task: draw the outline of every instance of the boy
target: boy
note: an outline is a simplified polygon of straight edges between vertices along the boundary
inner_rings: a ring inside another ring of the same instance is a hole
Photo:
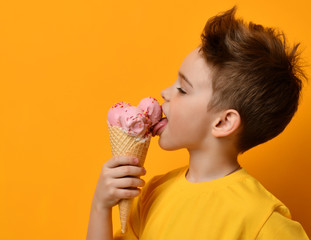
[[[189,166],[174,170],[164,175],[155,177],[144,187],[141,195],[139,188],[145,184],[139,177],[145,174],[145,170],[137,165],[137,159],[129,157],[112,158],[104,164],[93,199],[87,239],[112,239],[112,230],[111,209],[122,198],[135,198],[126,235],[118,234],[114,239],[208,239],[212,240],[263,239],[308,239],[301,225],[290,219],[289,210],[239,165],[237,159],[238,155],[255,146],[273,138],[283,131],[297,109],[302,84],[300,78],[304,77],[303,71],[297,65],[297,45],[289,52],[282,39],[271,29],[250,23],[248,27],[242,21],[234,18],[235,8],[209,19],[201,36],[202,44],[187,56],[180,67],[177,81],[170,87],[162,91],[164,119],[160,123],[163,127],[155,127],[155,134],[159,134],[159,145],[166,150],[185,148],[189,151]]]

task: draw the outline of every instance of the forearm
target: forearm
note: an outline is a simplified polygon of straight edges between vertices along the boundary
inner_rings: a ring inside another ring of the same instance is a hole
[[[111,240],[113,239],[112,226],[112,209],[103,209],[98,206],[95,202],[93,202],[91,208],[87,236],[87,240]]]

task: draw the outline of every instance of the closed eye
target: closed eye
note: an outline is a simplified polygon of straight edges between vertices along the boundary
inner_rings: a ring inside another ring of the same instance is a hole
[[[177,88],[178,91],[182,94],[186,94],[186,92],[181,88]]]

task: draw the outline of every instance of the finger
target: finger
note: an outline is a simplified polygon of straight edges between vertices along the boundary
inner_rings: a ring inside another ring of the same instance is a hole
[[[143,187],[145,185],[145,181],[139,178],[131,177],[132,178],[125,177],[127,178],[123,178],[115,179],[114,183],[114,187],[119,188],[132,188]]]
[[[116,156],[118,157],[114,157],[108,160],[105,165],[107,166],[105,167],[113,168],[122,165],[138,165],[139,161],[138,158],[131,156]]]
[[[146,170],[142,167],[134,166],[126,165],[128,166],[121,166],[111,169],[110,170],[110,176],[113,178],[121,178],[129,176],[132,176],[137,177],[142,176],[146,174]]]
[[[117,189],[115,193],[117,198],[122,199],[128,199],[133,198],[139,195],[141,191],[140,189],[136,188],[134,189]]]

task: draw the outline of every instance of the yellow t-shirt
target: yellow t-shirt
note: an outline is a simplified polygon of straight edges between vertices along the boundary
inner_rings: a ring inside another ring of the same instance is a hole
[[[114,239],[123,239],[130,240],[134,239],[147,240],[174,240],[178,239],[185,240],[191,239],[228,240],[247,240],[258,239],[307,240],[308,238],[301,225],[297,222],[290,219],[290,213],[286,206],[265,189],[256,179],[249,175],[245,169],[242,169],[222,178],[206,182],[196,183],[189,182],[185,177],[188,167],[184,167],[172,171],[164,175],[157,176],[150,180],[143,190],[141,195],[137,198],[135,198],[126,234],[117,233]]]

